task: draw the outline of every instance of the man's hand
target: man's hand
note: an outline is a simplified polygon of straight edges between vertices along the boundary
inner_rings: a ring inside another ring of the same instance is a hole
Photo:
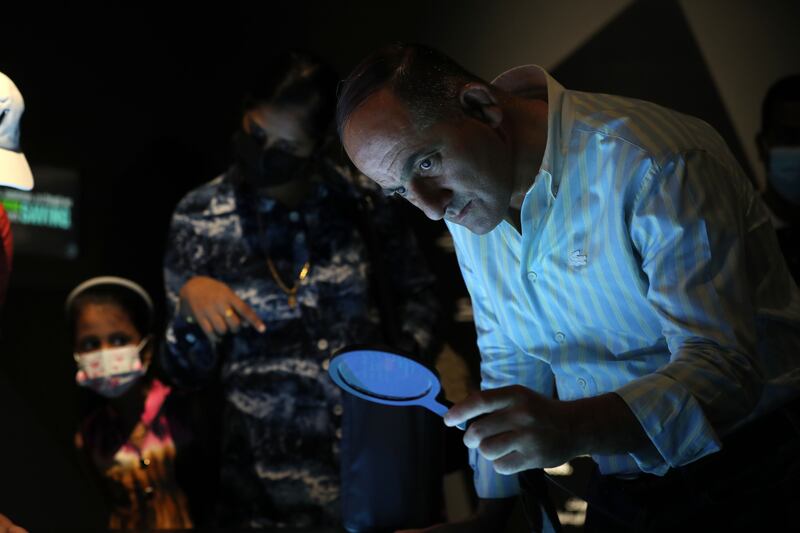
[[[492,463],[499,474],[511,474],[530,469],[558,466],[580,454],[575,442],[572,427],[572,412],[569,402],[563,402],[545,397],[519,385],[477,392],[451,408],[445,415],[445,423],[450,426],[478,418],[470,424],[463,438],[465,445],[470,448],[477,448],[480,454]]]
[[[642,427],[623,399],[615,393],[606,393],[598,396],[569,401],[561,401],[545,397],[519,385],[477,392],[451,408],[445,415],[444,421],[450,427],[479,417],[470,424],[464,436],[464,443],[470,448],[477,448],[481,455],[493,463],[495,470],[501,474],[511,474],[534,468],[544,468],[558,466],[577,456],[585,454],[617,454],[637,451],[643,447],[654,447]]]
[[[228,333],[237,333],[242,327],[253,326],[260,332],[264,332],[267,328],[252,308],[242,300],[225,284],[209,277],[197,276],[188,280],[179,291],[181,312],[187,320],[197,322],[212,342],[216,342],[218,338]]]

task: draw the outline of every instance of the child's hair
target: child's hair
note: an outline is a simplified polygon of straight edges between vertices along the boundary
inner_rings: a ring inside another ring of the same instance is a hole
[[[142,337],[152,333],[153,323],[153,310],[152,301],[145,291],[137,284],[123,278],[104,277],[90,279],[81,284],[72,291],[66,301],[66,312],[70,328],[74,335],[76,321],[82,309],[89,304],[108,304],[117,305],[127,313],[134,326]]]

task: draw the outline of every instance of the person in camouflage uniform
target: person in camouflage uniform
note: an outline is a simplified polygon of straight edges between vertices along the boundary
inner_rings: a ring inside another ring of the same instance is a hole
[[[343,405],[341,394],[327,376],[329,358],[336,350],[353,343],[389,343],[420,354],[430,349],[438,309],[431,289],[434,282],[410,232],[384,197],[323,156],[323,140],[334,115],[336,76],[308,54],[293,52],[274,59],[246,99],[241,130],[234,136],[235,163],[225,174],[188,193],[174,210],[164,264],[169,320],[162,364],[176,384],[194,387],[218,383],[222,398],[219,524],[246,527],[333,525],[339,523],[339,459]]]

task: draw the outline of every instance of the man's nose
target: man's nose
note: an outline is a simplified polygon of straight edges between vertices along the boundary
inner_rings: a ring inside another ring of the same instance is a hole
[[[433,220],[440,220],[445,216],[447,207],[453,199],[453,193],[450,189],[444,188],[439,185],[432,179],[413,179],[409,184],[409,190],[410,194],[408,198],[414,205],[424,212],[427,217]]]

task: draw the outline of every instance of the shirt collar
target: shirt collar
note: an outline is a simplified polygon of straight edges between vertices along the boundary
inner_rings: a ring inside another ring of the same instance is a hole
[[[511,69],[497,76],[492,84],[503,90],[516,95],[527,96],[546,95],[548,103],[548,123],[546,147],[539,173],[545,172],[552,178],[553,194],[557,192],[559,174],[558,169],[559,163],[567,151],[567,144],[571,125],[570,114],[566,112],[563,104],[565,89],[541,67],[537,65],[523,65]]]

